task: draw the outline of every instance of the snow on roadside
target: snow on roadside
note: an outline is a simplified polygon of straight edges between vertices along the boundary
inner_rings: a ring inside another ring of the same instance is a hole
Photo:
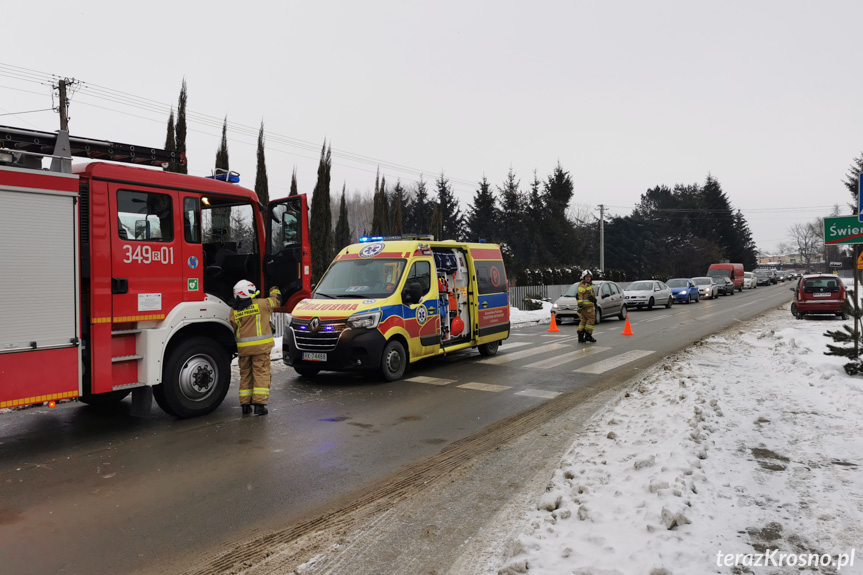
[[[787,306],[743,324],[745,331],[738,328],[707,339],[653,367],[611,407],[594,418],[569,449],[530,516],[529,524],[499,574],[664,575],[687,573],[837,573],[837,568],[826,566],[798,572],[800,554],[830,554],[823,562],[834,561],[863,541],[863,440],[859,433],[863,416],[863,379],[848,377],[842,367],[845,359],[822,355],[828,340],[822,333],[841,324],[833,320],[793,321]],[[863,549],[858,549],[854,565],[844,567],[840,573],[863,573]],[[781,553],[795,554],[796,567],[776,565]],[[736,570],[728,564],[726,554],[745,554]],[[767,567],[745,566],[766,551]]]
[[[542,309],[529,311],[522,311],[515,307],[510,307],[510,322],[512,327],[518,327],[546,323],[550,323],[552,303],[538,300],[532,300],[536,303],[542,305]]]

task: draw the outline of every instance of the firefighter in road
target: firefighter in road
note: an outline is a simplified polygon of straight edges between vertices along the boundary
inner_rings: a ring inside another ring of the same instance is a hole
[[[580,322],[578,332],[578,341],[581,343],[588,342],[595,343],[596,341],[592,335],[595,319],[595,307],[597,300],[590,270],[585,270],[582,277],[582,281],[578,284],[576,300],[577,300]]]
[[[281,291],[276,287],[271,288],[268,298],[255,298],[259,293],[254,284],[246,280],[241,280],[233,288],[234,300],[230,314],[230,322],[234,328],[238,352],[238,359],[241,375],[239,394],[243,416],[250,414],[254,406],[254,415],[266,415],[270,388],[270,352],[274,345],[274,339],[270,324],[270,318],[273,310],[281,305]]]

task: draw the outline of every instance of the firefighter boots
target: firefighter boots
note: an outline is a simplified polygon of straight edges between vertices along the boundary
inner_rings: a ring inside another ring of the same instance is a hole
[[[585,339],[584,340],[585,342],[596,343],[596,339],[593,338],[592,333],[586,333]]]
[[[584,343],[585,341],[585,332],[580,330],[577,331],[578,337],[578,342],[580,343]]]
[[[242,413],[243,415],[247,415],[251,414],[252,410],[252,406],[249,404],[243,404],[241,405]]]
[[[258,404],[254,404],[254,414],[257,415],[266,415],[268,412],[266,405]]]

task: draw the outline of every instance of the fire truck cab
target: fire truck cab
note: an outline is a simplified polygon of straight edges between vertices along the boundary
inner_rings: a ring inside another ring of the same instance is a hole
[[[180,418],[206,414],[220,406],[231,384],[230,360],[237,350],[228,317],[233,285],[242,278],[252,281],[264,292],[274,285],[282,290],[285,312],[311,293],[306,195],[291,196],[262,206],[254,192],[229,182],[234,173],[207,178],[165,172],[151,167],[181,161],[170,152],[110,142],[69,137],[66,132],[48,133],[0,126],[0,242],[2,249],[0,348],[0,409],[77,397],[85,403],[113,403],[133,393],[133,413],[147,413],[153,396],[164,411]],[[111,161],[72,165],[72,156]],[[51,169],[42,169],[43,159],[51,159]]]

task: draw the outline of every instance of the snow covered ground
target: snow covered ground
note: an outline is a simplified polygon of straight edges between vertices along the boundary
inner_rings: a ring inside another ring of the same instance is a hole
[[[528,512],[522,535],[510,544],[511,556],[489,573],[544,575],[669,575],[711,573],[863,573],[863,526],[863,378],[847,376],[842,367],[845,359],[822,355],[828,340],[823,331],[840,327],[840,320],[794,320],[786,306],[703,341],[649,370],[579,434],[539,496]]]

